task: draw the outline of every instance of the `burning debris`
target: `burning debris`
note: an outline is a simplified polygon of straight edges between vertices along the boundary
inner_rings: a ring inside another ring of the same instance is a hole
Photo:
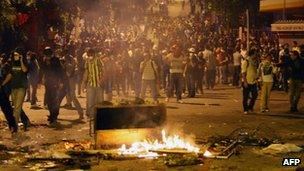
[[[142,141],[135,142],[130,145],[121,144],[120,148],[108,149],[93,149],[93,143],[89,140],[78,141],[65,139],[59,142],[43,145],[43,149],[32,151],[30,147],[24,147],[16,149],[9,148],[3,145],[0,145],[0,164],[15,164],[20,165],[30,170],[42,170],[63,168],[66,169],[90,169],[93,165],[98,165],[105,160],[124,160],[147,159],[155,159],[160,162],[169,167],[203,164],[204,158],[217,158],[226,159],[234,154],[238,154],[241,146],[255,146],[264,147],[278,141],[273,137],[265,137],[263,131],[266,129],[259,125],[259,128],[253,129],[248,129],[242,128],[234,130],[229,136],[220,136],[212,137],[203,143],[192,143],[178,135],[168,135],[165,130],[161,130],[161,138],[151,140],[147,139]]]
[[[214,136],[209,138],[205,143],[209,144],[206,146],[208,146],[204,154],[204,157],[209,158],[219,158],[226,159],[230,157],[230,156],[234,154],[238,154],[240,151],[240,147],[243,146],[251,146],[266,147],[273,143],[277,143],[281,141],[280,140],[277,135],[276,137],[275,131],[270,129],[266,124],[259,124],[255,129],[243,128],[238,128],[233,131],[227,136]]]
[[[201,150],[199,148],[192,145],[181,138],[177,135],[171,136],[167,136],[165,130],[162,130],[162,140],[159,142],[158,140],[150,141],[146,140],[141,142],[136,142],[132,144],[130,148],[127,148],[126,145],[122,145],[121,148],[118,149],[118,153],[124,155],[130,155],[128,154],[134,155],[138,155],[139,158],[154,157],[158,157],[159,155],[156,150],[172,150],[176,149],[183,150],[186,152],[197,153]]]

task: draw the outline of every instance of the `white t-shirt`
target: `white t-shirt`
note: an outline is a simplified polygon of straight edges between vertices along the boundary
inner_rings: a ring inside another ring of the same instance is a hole
[[[240,66],[241,64],[242,55],[238,52],[238,51],[234,53],[233,56],[233,65],[236,66]]]

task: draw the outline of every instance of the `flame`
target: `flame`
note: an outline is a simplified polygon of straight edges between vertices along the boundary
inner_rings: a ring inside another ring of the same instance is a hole
[[[200,149],[196,147],[187,142],[186,142],[177,135],[171,136],[167,136],[165,130],[162,130],[162,140],[160,143],[157,139],[152,142],[145,140],[141,142],[136,142],[132,144],[130,148],[129,147],[128,149],[124,143],[118,150],[118,154],[123,155],[136,155],[141,158],[152,158],[157,157],[160,155],[158,154],[150,151],[164,149],[183,149],[188,151],[189,152],[198,153]]]
[[[207,150],[206,150],[203,155],[203,156],[209,158],[207,157],[212,157],[213,156],[212,153]]]

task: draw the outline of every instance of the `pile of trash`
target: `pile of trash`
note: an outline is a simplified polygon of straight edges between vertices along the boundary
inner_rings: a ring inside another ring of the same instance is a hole
[[[267,125],[263,123],[259,125],[254,129],[246,128],[238,128],[233,131],[227,136],[213,136],[209,138],[205,143],[207,147],[207,151],[213,154],[214,158],[229,158],[232,154],[236,154],[236,155],[240,153],[240,149],[245,146],[250,146],[259,147],[258,154],[275,154],[282,153],[299,152],[303,151],[303,149],[294,144],[286,144],[282,143],[281,137],[278,137],[274,130],[267,126]],[[228,153],[224,153],[222,152],[228,151]]]
[[[90,159],[83,159],[78,157],[74,157],[66,154],[68,150],[87,150],[92,148],[92,143],[89,141],[64,140],[60,142],[49,144],[44,144],[41,149],[37,150],[29,146],[18,147],[14,148],[8,147],[0,143],[0,165],[18,165],[30,170],[43,170],[59,168],[70,169],[90,169],[91,165],[97,164],[99,163]]]

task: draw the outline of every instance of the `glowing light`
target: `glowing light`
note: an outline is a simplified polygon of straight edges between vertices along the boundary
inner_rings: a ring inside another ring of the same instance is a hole
[[[207,150],[206,150],[204,154],[203,155],[203,156],[209,158],[207,157],[212,157],[213,156],[212,153]]]
[[[200,149],[196,147],[187,142],[182,139],[177,135],[171,136],[167,136],[165,131],[163,129],[162,132],[162,140],[160,143],[158,140],[150,141],[145,140],[141,142],[134,142],[128,149],[124,143],[118,150],[118,154],[123,155],[135,155],[141,158],[154,158],[159,156],[159,154],[150,151],[156,150],[159,150],[164,149],[162,150],[169,149],[181,149],[185,150],[189,152],[198,153]]]

